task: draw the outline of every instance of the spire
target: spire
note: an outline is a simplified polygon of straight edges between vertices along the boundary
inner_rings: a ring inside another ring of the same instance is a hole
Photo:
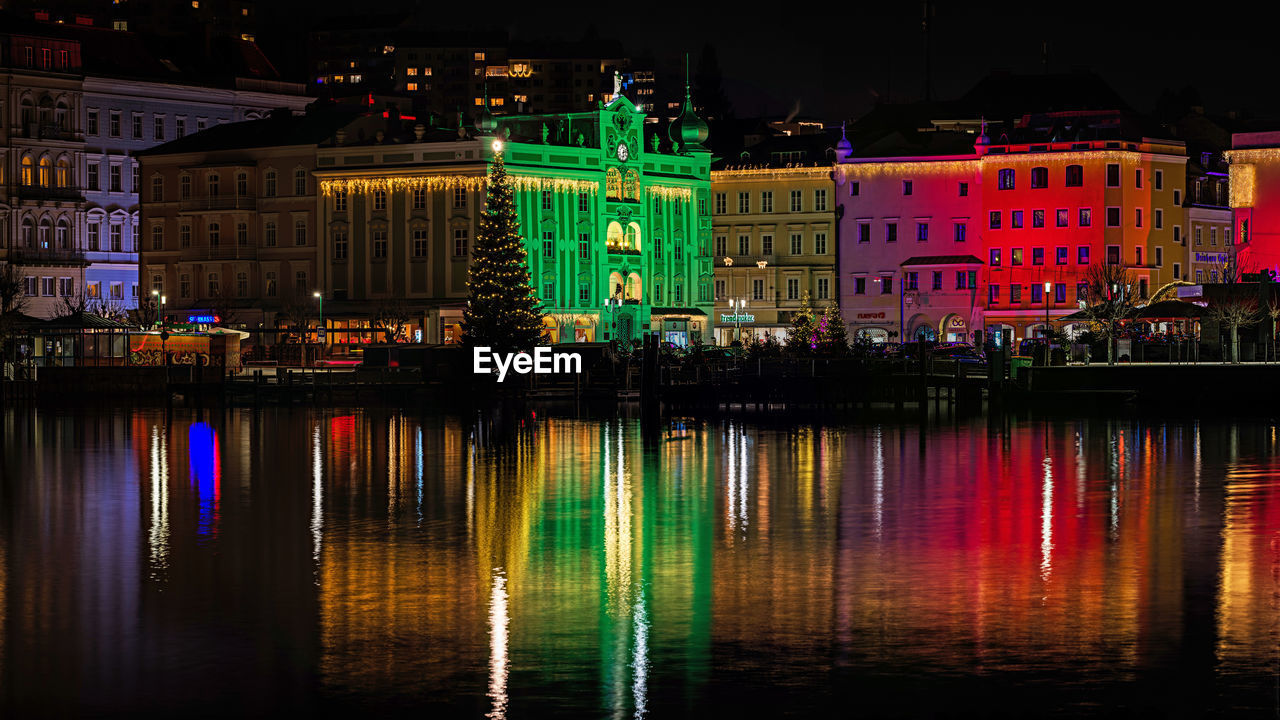
[[[475,123],[476,131],[482,135],[490,135],[496,130],[497,122],[489,109],[489,100],[487,92],[487,79],[484,85],[483,98],[483,105]]]
[[[848,140],[847,135],[846,123],[842,122],[841,131],[842,129],[842,136],[836,147],[838,160],[844,158],[851,157],[853,149],[851,142]]]
[[[981,155],[986,154],[988,145],[990,145],[990,138],[987,136],[985,116],[980,119],[980,133],[974,144],[976,154]]]
[[[673,148],[678,147],[684,152],[693,151],[705,151],[703,144],[709,136],[709,130],[705,121],[698,117],[694,109],[691,97],[691,85],[689,81],[689,58],[686,52],[686,88],[685,101],[681,115],[669,128],[669,136],[673,144]]]

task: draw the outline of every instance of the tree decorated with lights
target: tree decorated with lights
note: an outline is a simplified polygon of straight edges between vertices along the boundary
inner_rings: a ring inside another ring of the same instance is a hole
[[[482,215],[468,275],[468,301],[463,317],[463,344],[473,347],[487,347],[506,352],[529,349],[541,341],[544,330],[542,307],[531,284],[526,251],[519,230],[511,184],[505,169],[499,144],[495,141],[495,152],[486,187],[486,207]]]
[[[800,309],[793,314],[791,327],[786,342],[786,348],[790,353],[798,355],[808,355],[813,353],[821,340],[816,319],[810,303],[809,296],[807,292],[802,297],[802,303]]]
[[[818,322],[818,334],[820,338],[820,344],[826,354],[841,355],[848,353],[849,347],[847,329],[839,309],[835,303],[830,303]]]

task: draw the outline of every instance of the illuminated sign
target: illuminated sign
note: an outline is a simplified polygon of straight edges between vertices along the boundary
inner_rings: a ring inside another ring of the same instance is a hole
[[[960,316],[956,315],[951,317],[948,323],[948,328],[955,330],[963,330],[967,328],[966,320]]]
[[[882,311],[881,312],[869,313],[857,313],[856,317],[860,320],[880,320],[885,319],[886,313]]]
[[[216,324],[220,321],[220,317],[214,314],[190,314],[186,317],[189,324]]]
[[[754,314],[744,313],[739,314],[721,314],[720,317],[722,323],[735,323],[744,322],[748,323],[756,321],[755,320]]]
[[[1194,252],[1194,262],[1211,263],[1226,263],[1228,260],[1228,253],[1216,253]]]

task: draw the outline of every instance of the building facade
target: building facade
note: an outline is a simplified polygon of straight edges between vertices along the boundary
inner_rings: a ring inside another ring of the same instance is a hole
[[[1228,181],[1228,169],[1225,158],[1219,153],[1206,151],[1188,160],[1188,176],[1184,204],[1187,222],[1186,236],[1188,251],[1181,280],[1197,284],[1223,282],[1238,271],[1235,259]],[[1173,274],[1179,275],[1176,266]]]
[[[1232,136],[1232,149],[1225,153],[1229,163],[1229,194],[1233,228],[1230,236],[1234,241],[1238,267],[1253,271],[1264,270],[1280,271],[1280,204],[1274,200],[1280,196],[1280,131],[1237,133]]]
[[[830,164],[818,163],[806,166],[766,162],[759,166],[729,167],[712,172],[712,255],[715,268],[714,342],[726,346],[739,339],[746,343],[771,336],[784,341],[793,316],[807,296],[816,312],[837,301],[835,257],[835,185]]]
[[[419,125],[417,143],[337,142],[319,149],[316,175],[322,192],[320,214],[326,245],[322,283],[331,308],[325,318],[339,339],[362,327],[385,305],[400,304],[407,310],[410,339],[451,344],[460,338],[468,268],[484,202],[484,183],[497,141],[515,186],[518,219],[525,238],[532,281],[547,313],[548,333],[555,342],[637,339],[643,331],[658,331],[666,341],[685,345],[709,332],[712,293],[709,153],[701,148],[705,127],[661,151],[662,140],[645,134],[645,115],[624,97],[588,113],[500,118],[484,115],[474,135],[461,130],[452,140],[428,141]]]

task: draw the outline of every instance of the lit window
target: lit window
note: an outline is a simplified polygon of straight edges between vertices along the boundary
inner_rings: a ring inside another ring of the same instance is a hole
[[[486,57],[484,52],[474,52],[474,61],[481,62],[485,61]]]
[[[418,85],[415,81],[414,83],[407,83],[406,88],[407,91],[418,91]]]
[[[198,0],[192,0],[191,5],[192,9],[197,9],[201,6]]]
[[[419,73],[416,67],[410,67],[406,69],[406,76],[415,76]]]

